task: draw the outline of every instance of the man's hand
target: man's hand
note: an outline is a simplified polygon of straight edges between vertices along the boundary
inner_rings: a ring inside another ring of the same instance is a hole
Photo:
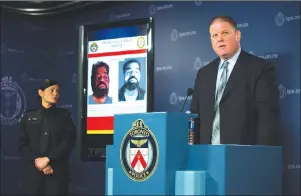
[[[45,175],[53,174],[53,172],[54,172],[52,167],[49,165],[47,166],[42,170]]]
[[[49,163],[49,161],[48,157],[42,157],[35,159],[35,165],[39,171],[43,170]]]

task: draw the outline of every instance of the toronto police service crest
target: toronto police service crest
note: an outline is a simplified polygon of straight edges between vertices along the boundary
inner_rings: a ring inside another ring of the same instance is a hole
[[[22,116],[22,115],[26,109],[26,100],[25,95],[23,91],[20,87],[17,82],[13,81],[11,76],[6,76],[1,78],[1,111],[0,116],[1,114],[1,124],[6,125],[12,125],[19,122],[19,121]]]
[[[132,127],[126,134],[121,144],[120,153],[121,164],[124,170],[128,177],[135,181],[144,181],[148,179],[155,171],[158,163],[159,153],[158,145],[155,137],[149,128],[145,124],[143,120],[139,119],[134,122]]]
[[[90,51],[92,52],[96,52],[98,48],[98,45],[94,42],[93,42],[90,47]]]

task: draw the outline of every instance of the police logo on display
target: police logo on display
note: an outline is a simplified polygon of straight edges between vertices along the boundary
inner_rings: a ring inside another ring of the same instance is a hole
[[[282,99],[287,95],[286,91],[287,92],[286,88],[281,84],[278,86],[280,95],[280,99]]]
[[[149,8],[149,11],[150,15],[154,15],[156,12],[156,5],[152,4],[151,4]]]
[[[283,26],[283,25],[285,22],[285,15],[283,13],[279,12],[275,17],[275,24],[279,27]]]
[[[195,0],[195,5],[197,6],[201,6],[203,3],[203,1],[197,0]]]
[[[172,42],[173,41],[177,41],[179,37],[179,32],[175,29],[173,29],[170,36]]]
[[[170,104],[173,105],[177,103],[178,99],[178,97],[176,93],[174,92],[173,91],[170,95],[169,100]]]
[[[98,45],[94,42],[93,42],[90,47],[90,51],[92,52],[96,52],[98,48]]]
[[[201,59],[199,58],[201,57],[197,57],[194,63],[194,66],[195,70],[198,70],[203,67],[203,64]]]
[[[159,151],[157,142],[155,137],[149,128],[145,124],[143,120],[139,119],[133,123],[133,127],[127,132],[121,144],[120,153],[120,158],[123,169],[127,176],[131,179],[135,181],[141,182],[146,180],[152,176],[156,169],[158,163],[159,155]]]
[[[139,48],[143,48],[145,45],[145,41],[144,37],[139,37],[137,41],[137,45]]]
[[[1,83],[1,124],[8,125],[12,125],[19,122],[19,121],[23,114],[26,109],[26,100],[25,95],[23,91],[17,83],[13,81],[11,76],[7,76],[2,78]]]

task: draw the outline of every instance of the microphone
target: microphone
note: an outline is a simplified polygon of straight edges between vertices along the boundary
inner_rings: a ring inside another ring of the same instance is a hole
[[[181,108],[180,112],[182,112],[183,109],[187,101],[188,97],[192,95],[194,91],[194,89],[192,88],[188,88],[187,90],[187,94],[184,102]]]

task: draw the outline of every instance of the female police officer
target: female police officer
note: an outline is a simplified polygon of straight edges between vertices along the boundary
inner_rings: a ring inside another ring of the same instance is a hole
[[[75,141],[75,126],[70,114],[66,109],[56,108],[56,104],[58,100],[60,87],[57,82],[47,79],[42,86],[37,90],[41,101],[41,106],[36,109],[26,111],[20,121],[19,150],[24,161],[25,182],[27,191],[27,194],[33,195],[42,194],[60,194],[64,195],[68,194],[69,181],[68,162],[69,156],[73,148]]]

